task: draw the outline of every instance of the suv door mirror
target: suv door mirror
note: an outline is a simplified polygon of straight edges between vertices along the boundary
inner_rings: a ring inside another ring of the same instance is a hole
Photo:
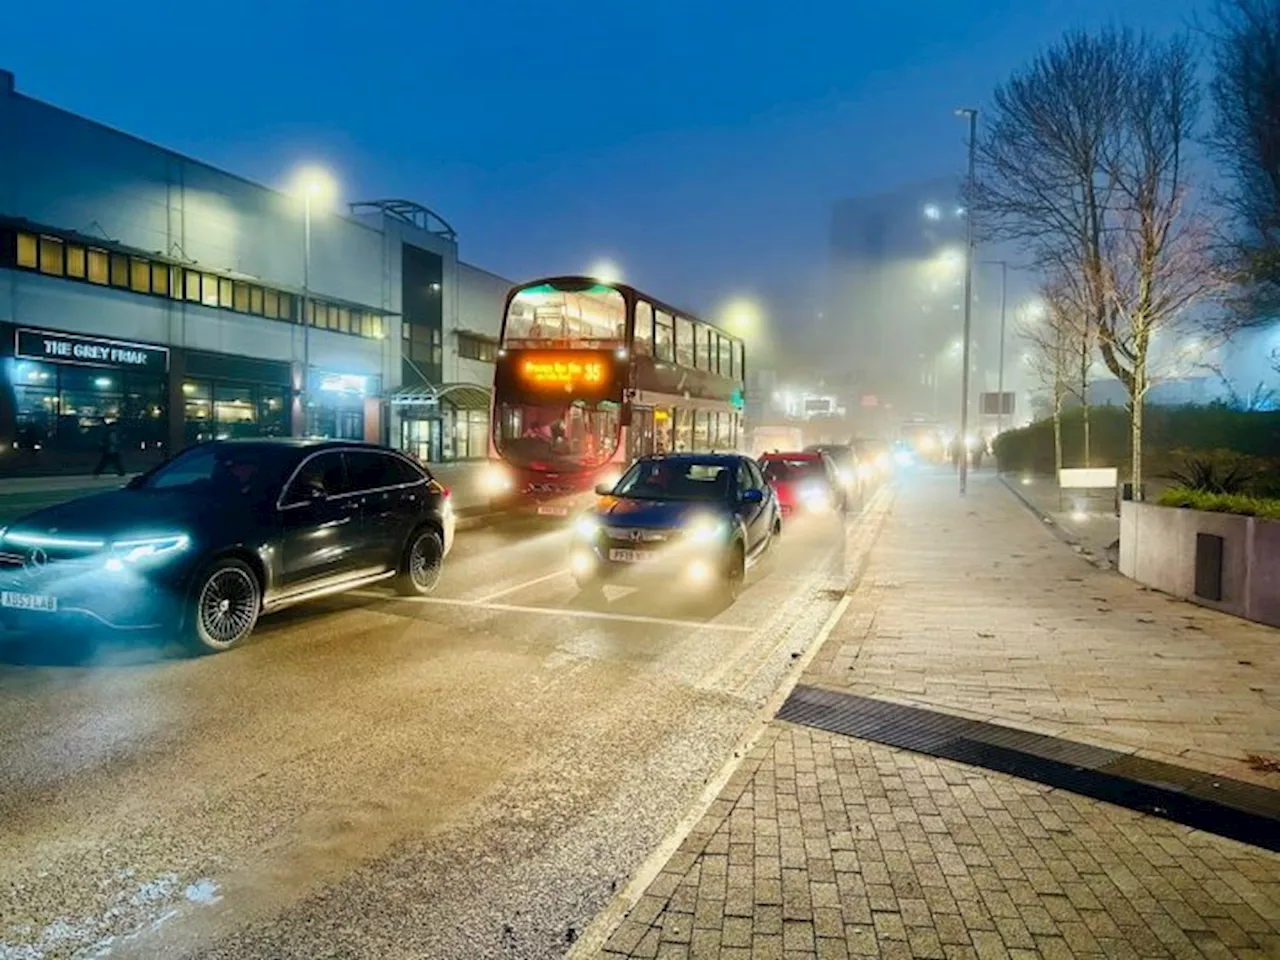
[[[601,483],[595,486],[594,490],[597,495],[602,496],[609,496],[613,495],[614,486],[609,484]]]

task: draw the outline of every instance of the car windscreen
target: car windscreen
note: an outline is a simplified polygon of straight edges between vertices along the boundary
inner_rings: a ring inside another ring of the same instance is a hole
[[[730,463],[672,459],[674,460],[641,460],[631,467],[614,488],[614,495],[642,499],[667,500],[727,500],[731,489],[732,471]]]
[[[281,481],[287,465],[293,460],[288,451],[267,445],[209,444],[187,450],[143,477],[136,484],[137,489],[156,491],[173,490],[196,492],[239,494],[265,491],[275,488]]]
[[[804,458],[795,459],[768,459],[761,466],[767,480],[771,483],[794,482],[805,480],[825,479],[825,472],[821,460]]]

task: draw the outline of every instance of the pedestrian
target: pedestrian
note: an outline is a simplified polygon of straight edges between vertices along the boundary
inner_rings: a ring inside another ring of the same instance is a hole
[[[958,434],[951,441],[949,448],[949,454],[954,470],[958,472],[960,465],[960,461],[963,454],[963,444],[961,439]]]
[[[985,453],[987,449],[987,441],[984,433],[979,433],[974,447],[973,456],[973,464],[975,471],[980,470]]]
[[[94,477],[100,476],[108,466],[113,466],[118,476],[125,476],[121,458],[119,432],[114,422],[104,420],[104,432],[100,449],[100,458],[93,472]]]

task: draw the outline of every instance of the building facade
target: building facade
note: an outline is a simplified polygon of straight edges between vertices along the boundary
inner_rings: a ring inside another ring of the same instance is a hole
[[[12,75],[0,70],[0,474],[83,470],[92,466],[110,434],[131,470],[142,468],[193,442],[225,437],[311,435],[389,442],[439,459],[457,450],[455,409],[488,406],[485,372],[445,359],[457,346],[458,304],[492,296],[464,294],[458,287],[475,271],[458,263],[456,233],[429,209],[404,201],[360,202],[341,212],[305,202],[18,93]],[[419,417],[394,402],[408,383],[430,410]],[[439,444],[414,447],[420,420],[442,424]],[[480,305],[469,325],[496,333],[500,301],[485,328]],[[461,385],[448,379],[462,373],[473,379]]]

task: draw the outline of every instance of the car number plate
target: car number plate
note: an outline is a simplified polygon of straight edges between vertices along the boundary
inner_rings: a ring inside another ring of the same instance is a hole
[[[569,511],[567,507],[563,506],[547,505],[540,505],[537,509],[538,515],[553,516],[567,516]]]
[[[47,612],[57,612],[57,600],[56,596],[5,591],[0,593],[0,606],[8,608]]]
[[[609,559],[613,561],[635,563],[648,561],[654,557],[656,553],[649,551],[641,551],[626,549],[619,549],[615,548],[609,550]]]

